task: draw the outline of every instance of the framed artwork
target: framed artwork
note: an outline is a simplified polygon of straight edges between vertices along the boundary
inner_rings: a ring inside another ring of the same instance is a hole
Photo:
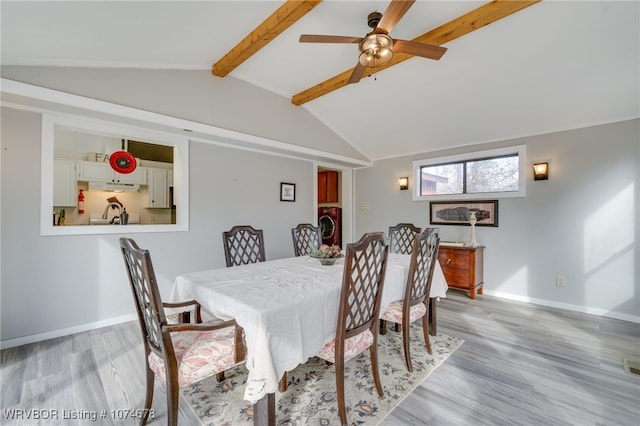
[[[286,201],[295,202],[295,189],[296,185],[292,183],[281,183],[280,186],[280,201]]]
[[[430,224],[439,225],[453,225],[470,226],[469,221],[471,211],[475,213],[477,221],[476,226],[481,226],[498,227],[498,200],[479,200],[477,201],[462,201],[458,202],[442,201],[430,201]]]

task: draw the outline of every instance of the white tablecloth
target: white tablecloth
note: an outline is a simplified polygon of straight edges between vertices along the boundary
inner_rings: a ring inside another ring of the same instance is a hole
[[[245,399],[254,403],[267,394],[275,392],[282,375],[318,353],[324,344],[335,337],[339,300],[344,264],[343,258],[331,266],[323,266],[315,259],[302,256],[233,267],[183,274],[176,278],[170,298],[172,302],[195,299],[211,314],[222,319],[234,318],[244,328],[247,345],[247,356],[248,380],[245,390]],[[382,300],[381,313],[392,302],[403,298],[410,257],[406,255],[389,254]],[[431,297],[446,297],[447,284],[437,261],[432,282]]]

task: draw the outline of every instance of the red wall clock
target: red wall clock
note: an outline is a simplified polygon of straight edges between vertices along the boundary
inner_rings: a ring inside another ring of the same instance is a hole
[[[137,162],[134,156],[128,152],[124,151],[117,151],[112,154],[109,161],[112,168],[115,171],[122,174],[127,174],[133,172],[137,166]]]

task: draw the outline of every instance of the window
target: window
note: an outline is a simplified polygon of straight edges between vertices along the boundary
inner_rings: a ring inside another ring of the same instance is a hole
[[[466,199],[491,196],[500,198],[525,196],[525,165],[526,146],[518,146],[471,153],[461,155],[420,160],[413,163],[415,182],[413,196],[413,200],[427,200]]]
[[[41,221],[41,235],[111,234],[149,232],[186,231],[189,226],[188,139],[181,136],[123,124],[80,117],[43,114],[42,124]],[[119,173],[112,168],[107,156],[115,151],[128,150],[130,145],[140,163],[134,171]],[[78,204],[78,192],[83,189],[83,211]],[[124,219],[125,209],[127,227],[114,226]],[[161,152],[157,155],[148,153],[151,148]],[[139,150],[142,140],[146,153]]]

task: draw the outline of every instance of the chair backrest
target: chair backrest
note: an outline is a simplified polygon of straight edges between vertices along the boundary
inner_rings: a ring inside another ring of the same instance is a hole
[[[319,227],[314,226],[311,224],[300,224],[293,228],[292,232],[293,243],[295,256],[301,256],[308,255],[313,249],[318,249],[322,242],[321,232]]]
[[[434,266],[437,261],[439,245],[439,237],[437,228],[428,228],[416,235],[413,242],[413,251],[411,257],[403,305],[404,313],[408,318],[410,307],[419,303],[426,303],[428,308],[428,303]]]
[[[416,234],[420,233],[421,229],[409,223],[399,223],[398,225],[389,227],[390,251],[391,253],[402,254],[411,254],[412,252],[414,237]]]
[[[234,226],[228,231],[223,232],[223,238],[225,254],[225,258],[227,267],[261,262],[265,261],[265,255],[263,231],[255,229],[251,226],[242,225],[244,226]]]
[[[359,241],[346,245],[345,261],[336,335],[336,342],[346,339],[369,328],[377,337],[377,325],[388,255],[388,247],[385,243],[383,232],[364,234]]]
[[[119,240],[127,272],[145,345],[145,351],[148,356],[150,349],[165,359],[175,357],[169,333],[163,335],[162,328],[167,322],[150,256],[149,251],[138,247],[134,240],[123,237]]]

